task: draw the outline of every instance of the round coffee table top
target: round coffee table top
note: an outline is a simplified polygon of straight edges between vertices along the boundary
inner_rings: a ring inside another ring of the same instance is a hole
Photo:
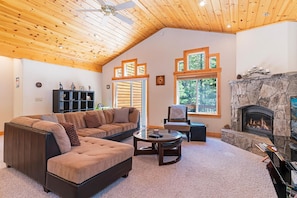
[[[153,129],[141,129],[133,134],[134,138],[136,138],[142,141],[151,142],[156,142],[154,143],[161,142],[169,142],[182,138],[182,134],[179,132],[174,130],[170,130],[170,133],[169,130],[165,129],[164,130],[162,129],[158,131],[158,135],[159,133],[162,137],[155,138],[149,136],[155,133]]]

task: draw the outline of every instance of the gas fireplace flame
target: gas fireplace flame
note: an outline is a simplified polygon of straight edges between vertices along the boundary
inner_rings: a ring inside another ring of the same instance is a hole
[[[260,120],[253,120],[251,117],[250,119],[246,126],[252,128],[260,129],[265,130],[271,130],[271,129],[264,119],[263,120],[263,116]]]

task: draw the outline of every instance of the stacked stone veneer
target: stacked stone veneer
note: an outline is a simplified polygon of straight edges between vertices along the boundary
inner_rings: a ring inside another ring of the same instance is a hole
[[[240,132],[242,129],[242,108],[251,105],[258,105],[269,109],[274,112],[273,135],[286,136],[290,136],[290,97],[297,96],[297,72],[293,72],[289,73],[277,74],[269,76],[254,77],[231,81],[230,83],[231,89],[231,130],[222,130],[222,140],[239,147],[253,152],[254,148],[254,139],[257,137],[253,135],[247,135],[248,133],[244,132]]]

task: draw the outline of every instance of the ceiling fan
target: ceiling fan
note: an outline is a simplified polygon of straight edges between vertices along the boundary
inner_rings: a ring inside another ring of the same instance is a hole
[[[98,11],[103,13],[105,17],[106,16],[110,16],[110,15],[114,16],[128,24],[131,25],[133,24],[133,21],[129,18],[117,12],[118,11],[131,8],[135,6],[135,3],[132,1],[125,2],[114,6],[109,3],[106,3],[102,0],[97,0],[101,6],[101,9],[89,9],[81,10],[79,11],[92,12],[96,12]]]

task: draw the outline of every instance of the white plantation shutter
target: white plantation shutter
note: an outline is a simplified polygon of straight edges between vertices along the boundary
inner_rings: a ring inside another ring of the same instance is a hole
[[[116,85],[116,99],[115,103],[116,107],[129,107],[131,103],[131,89],[130,82],[117,82]]]
[[[146,124],[146,80],[141,79],[137,79],[139,80],[119,81],[114,82],[115,91],[114,94],[114,107],[118,108],[125,107],[133,107],[137,108],[140,112],[140,120],[141,126]]]
[[[132,84],[132,106],[140,110],[141,112],[142,106],[142,82],[140,81],[134,81]]]

